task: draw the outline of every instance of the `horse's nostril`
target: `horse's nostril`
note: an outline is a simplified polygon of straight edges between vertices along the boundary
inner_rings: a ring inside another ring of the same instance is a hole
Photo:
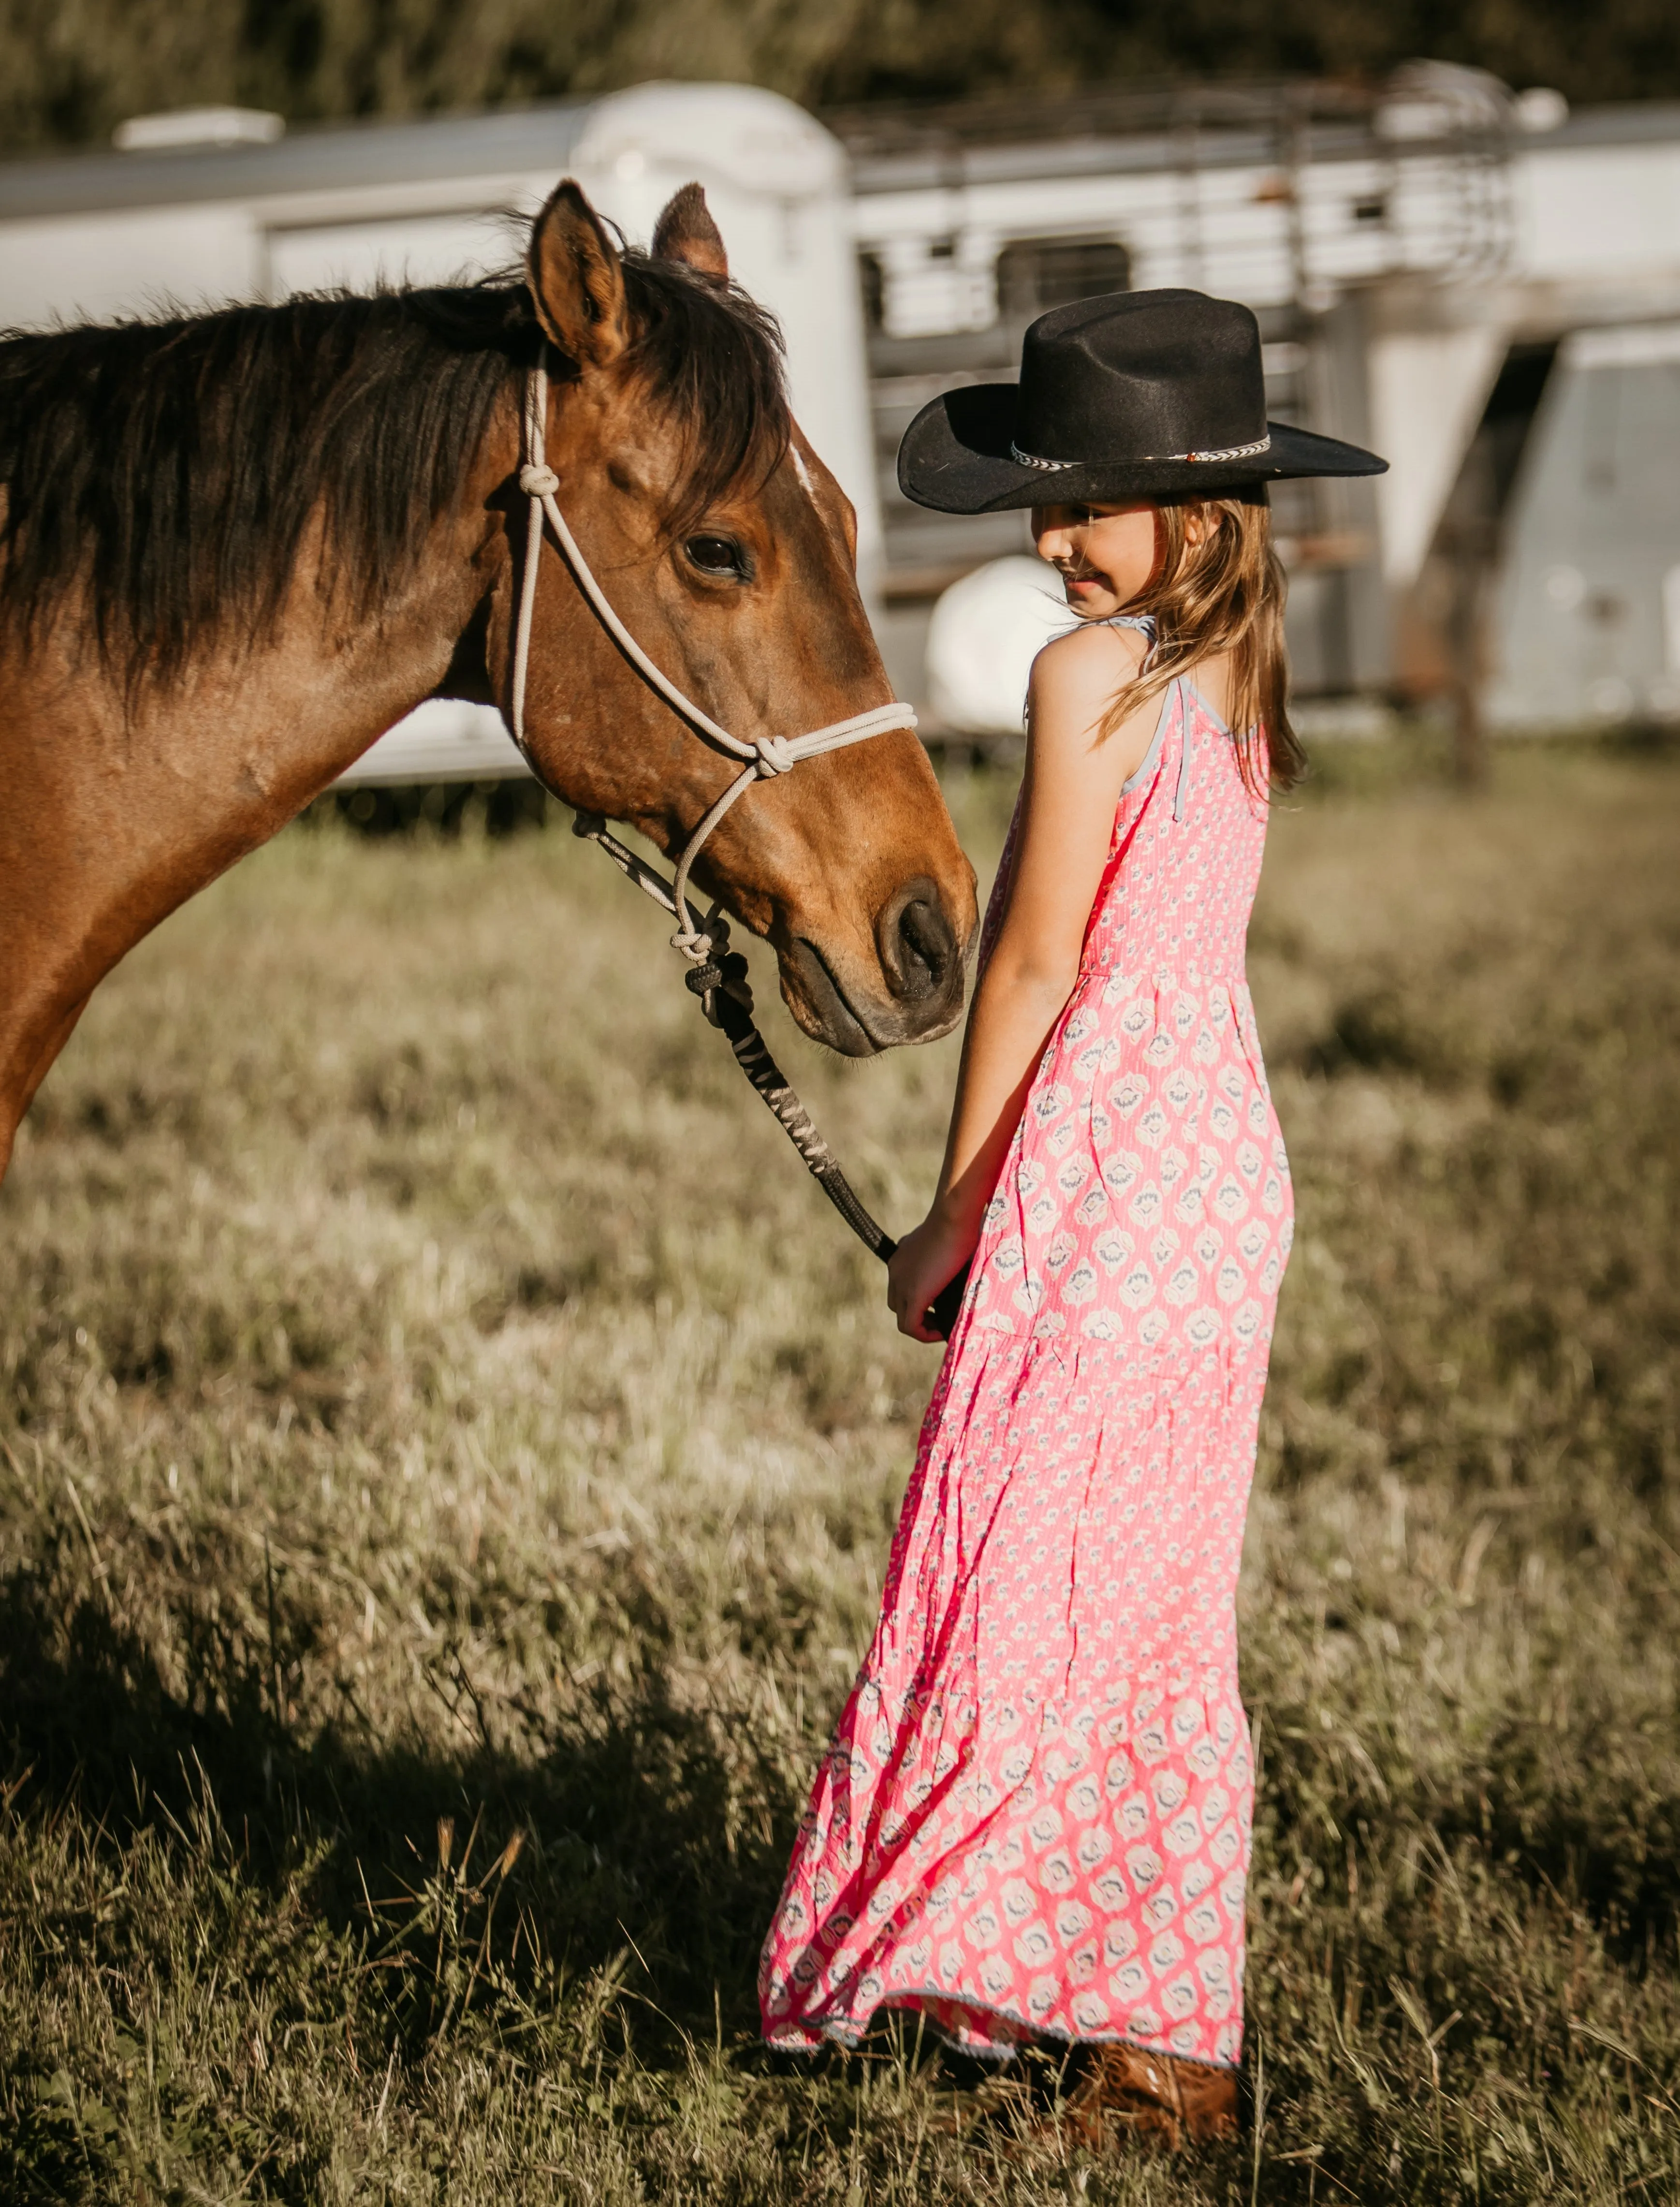
[[[899,932],[906,982],[903,992],[915,996],[935,992],[942,985],[949,965],[953,942],[951,931],[940,908],[919,900],[907,906],[900,919]]]
[[[883,907],[877,919],[877,941],[883,967],[894,996],[907,1002],[918,1002],[946,992],[958,961],[955,937],[932,880],[920,876],[903,885]]]

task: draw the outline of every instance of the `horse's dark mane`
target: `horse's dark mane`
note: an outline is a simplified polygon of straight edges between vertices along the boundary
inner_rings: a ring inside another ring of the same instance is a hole
[[[326,518],[322,594],[352,619],[374,613],[413,570],[431,527],[461,493],[473,453],[536,355],[540,332],[524,283],[506,278],[466,288],[302,297],[278,306],[242,305],[198,316],[0,337],[0,608],[8,625],[39,634],[73,594],[105,662],[127,685],[173,677],[206,644],[272,637],[313,515]],[[667,523],[680,529],[750,469],[774,467],[790,434],[776,325],[744,294],[631,252],[624,269],[636,339],[631,364],[652,400],[685,430],[688,470]]]

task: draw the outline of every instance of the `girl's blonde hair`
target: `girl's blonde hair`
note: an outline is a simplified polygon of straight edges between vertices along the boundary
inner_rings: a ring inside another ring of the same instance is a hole
[[[1157,508],[1157,565],[1149,583],[1127,610],[1153,617],[1157,643],[1145,670],[1117,695],[1101,725],[1104,738],[1198,661],[1226,651],[1231,655],[1231,726],[1235,733],[1243,778],[1258,794],[1295,786],[1306,773],[1306,756],[1288,717],[1288,670],[1283,625],[1287,580],[1270,538],[1269,499],[1264,484],[1241,494],[1163,503]],[[1208,523],[1199,542],[1190,542],[1187,519],[1194,511]],[[1264,772],[1260,773],[1255,752],[1264,746]]]

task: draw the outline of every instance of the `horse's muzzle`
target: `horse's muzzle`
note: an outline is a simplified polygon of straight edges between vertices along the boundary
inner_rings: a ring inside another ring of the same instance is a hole
[[[961,943],[933,881],[920,876],[900,886],[877,913],[874,933],[878,962],[868,975],[841,972],[809,937],[797,937],[782,956],[785,1000],[804,1031],[843,1055],[862,1058],[896,1046],[934,1039],[954,1026],[962,1008],[964,966]]]

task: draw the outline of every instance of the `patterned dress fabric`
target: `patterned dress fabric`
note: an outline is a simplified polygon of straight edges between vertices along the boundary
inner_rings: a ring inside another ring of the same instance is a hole
[[[1244,783],[1235,741],[1191,684],[1171,687],[1149,756],[1123,791],[1075,990],[1046,1048],[983,1223],[966,1298],[935,1389],[893,1546],[878,1627],[821,1767],[764,1951],[759,1986],[765,2037],[781,2048],[855,2043],[882,2007],[916,2010],[968,2051],[1003,2057],[1034,2037],[1124,2041],[1213,2065],[1235,2065],[1241,2047],[1245,1890],[1253,1803],[1250,1738],[1238,1691],[1234,1601],[1259,1415],[1293,1216],[1287,1159],[1270,1102],[1245,973],[1245,936],[1263,855],[1266,810]]]

